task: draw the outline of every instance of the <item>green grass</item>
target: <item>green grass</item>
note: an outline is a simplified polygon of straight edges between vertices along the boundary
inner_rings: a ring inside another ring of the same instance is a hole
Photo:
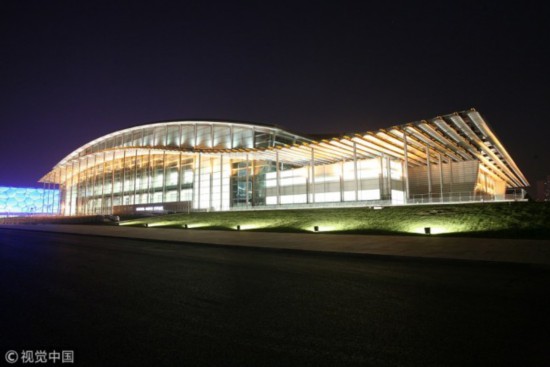
[[[181,228],[185,224],[194,229],[211,229],[234,230],[240,224],[241,230],[254,231],[295,232],[313,232],[314,226],[319,226],[319,231],[333,233],[388,234],[412,235],[424,233],[424,227],[431,227],[432,234],[446,236],[465,236],[511,238],[550,238],[550,205],[542,203],[513,202],[515,203],[490,203],[480,204],[386,207],[380,210],[366,208],[338,208],[291,210],[269,210],[178,214],[167,215],[122,221],[120,225],[131,225],[142,226],[146,223],[151,227]]]

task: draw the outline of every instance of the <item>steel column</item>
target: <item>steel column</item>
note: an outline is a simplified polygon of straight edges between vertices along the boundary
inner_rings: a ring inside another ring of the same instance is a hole
[[[432,187],[431,166],[430,157],[430,152],[429,145],[426,145],[426,157],[427,169],[428,189],[428,196],[431,201]]]
[[[247,152],[246,157],[246,174],[245,193],[245,203],[247,208],[248,208],[249,202],[249,193],[248,189],[249,181],[249,156]]]
[[[444,194],[443,185],[443,173],[442,160],[442,156],[440,152],[438,155],[439,171],[440,189],[440,201],[443,202],[443,192]]]
[[[404,168],[405,184],[405,193],[406,191],[405,199],[405,203],[407,203],[410,198],[409,178],[408,169],[408,145],[407,136],[403,131],[404,145],[404,159],[405,157],[403,168]]]
[[[280,166],[279,159],[279,152],[277,151],[275,152],[276,164],[276,204],[279,205],[281,204],[280,191],[280,169],[279,164]]]
[[[315,194],[316,196],[315,179],[315,170],[314,153],[314,149],[315,148],[311,147],[311,159],[310,163],[311,169],[311,181],[312,187],[311,191],[312,195],[312,203],[315,203],[316,201]]]
[[[182,135],[183,131],[183,125],[181,124],[179,125],[178,140],[177,145],[180,150],[179,154],[178,165],[178,174],[177,195],[177,202],[180,203],[181,201],[182,179],[181,181],[182,176],[181,172],[182,164],[182,151],[181,153],[183,139]],[[180,204],[178,204],[178,208]]]
[[[111,166],[111,181],[112,179],[111,188],[111,203],[110,214],[113,214],[114,202],[114,195],[115,175],[115,160],[116,158],[115,151],[113,151]]]
[[[359,200],[358,190],[359,191],[358,169],[357,164],[357,145],[355,141],[353,143],[353,154],[354,170],[355,190],[355,202]]]

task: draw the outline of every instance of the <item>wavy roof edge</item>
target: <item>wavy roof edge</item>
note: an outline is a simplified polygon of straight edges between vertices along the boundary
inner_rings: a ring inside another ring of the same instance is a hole
[[[228,124],[238,124],[252,126],[256,126],[272,128],[281,129],[286,131],[286,128],[282,126],[277,124],[267,123],[262,123],[253,121],[232,119],[224,119],[192,118],[186,118],[182,119],[171,119],[165,120],[151,121],[129,126],[120,130],[143,127],[153,125],[169,123],[196,122]]]
[[[359,142],[370,144],[369,140],[375,139],[383,148],[388,139],[407,140],[400,135],[410,135],[427,144],[432,145],[441,152],[448,152],[462,159],[470,157],[482,161],[485,165],[496,168],[495,162],[501,171],[509,176],[507,182],[515,181],[516,187],[529,186],[528,181],[505,148],[493,129],[485,119],[474,107],[469,109],[406,123],[360,133],[342,134],[332,134],[332,138],[327,134],[300,134],[292,132],[281,126],[277,125],[256,123],[236,120],[202,119],[168,120],[142,124],[115,131],[91,141],[65,157],[59,164],[97,141],[131,130],[172,124],[193,123],[238,125],[278,130],[284,133],[307,140],[314,144],[327,144],[336,145],[340,143],[360,139],[365,141]],[[381,149],[381,153],[392,154],[391,150]],[[378,139],[380,134],[389,136]],[[341,150],[341,147],[336,146],[332,148]],[[330,142],[324,139],[329,139],[334,142]]]

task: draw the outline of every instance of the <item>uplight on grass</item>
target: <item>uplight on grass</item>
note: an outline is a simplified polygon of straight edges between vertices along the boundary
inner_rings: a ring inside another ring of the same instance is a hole
[[[191,229],[205,227],[209,226],[209,224],[201,222],[199,223],[186,224],[188,229]]]
[[[250,230],[254,229],[261,228],[261,226],[252,224],[242,224],[244,225],[239,225],[241,231],[242,230]]]
[[[433,234],[442,234],[447,233],[458,232],[451,226],[434,226],[427,224],[423,225],[419,225],[415,227],[414,227],[408,232],[415,233],[428,235]]]
[[[511,231],[521,229],[522,233],[529,233],[528,229],[544,228],[545,233],[549,233],[550,213],[548,206],[525,204],[512,205],[495,203],[496,204],[470,204],[431,206],[386,207],[382,210],[374,210],[363,208],[341,208],[286,210],[207,212],[173,214],[166,218],[158,217],[152,219],[148,218],[131,219],[119,222],[121,226],[145,227],[144,223],[150,223],[150,226],[176,227],[183,228],[186,223],[188,229],[204,229],[209,228],[235,231],[238,224],[243,232],[250,230],[320,233],[354,232],[409,233],[426,235],[425,228],[430,226],[430,234],[434,236],[448,234],[467,235],[474,232],[489,233],[499,230]],[[315,232],[314,226],[319,230]]]
[[[161,227],[166,226],[171,224],[170,222],[162,221],[163,222],[158,222],[148,223],[148,227]]]
[[[312,232],[331,232],[340,231],[346,229],[343,227],[345,226],[340,223],[322,223],[313,226],[303,227],[304,230]]]

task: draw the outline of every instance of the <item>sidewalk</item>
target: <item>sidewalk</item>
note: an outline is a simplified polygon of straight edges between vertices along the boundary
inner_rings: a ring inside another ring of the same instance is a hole
[[[114,237],[180,242],[283,249],[360,254],[369,254],[434,258],[490,261],[550,265],[550,240],[503,239],[457,238],[430,236],[399,236],[343,235],[315,233],[310,234],[298,233],[286,233],[234,231],[224,231],[128,227],[83,225],[0,225],[1,229],[13,229]]]

